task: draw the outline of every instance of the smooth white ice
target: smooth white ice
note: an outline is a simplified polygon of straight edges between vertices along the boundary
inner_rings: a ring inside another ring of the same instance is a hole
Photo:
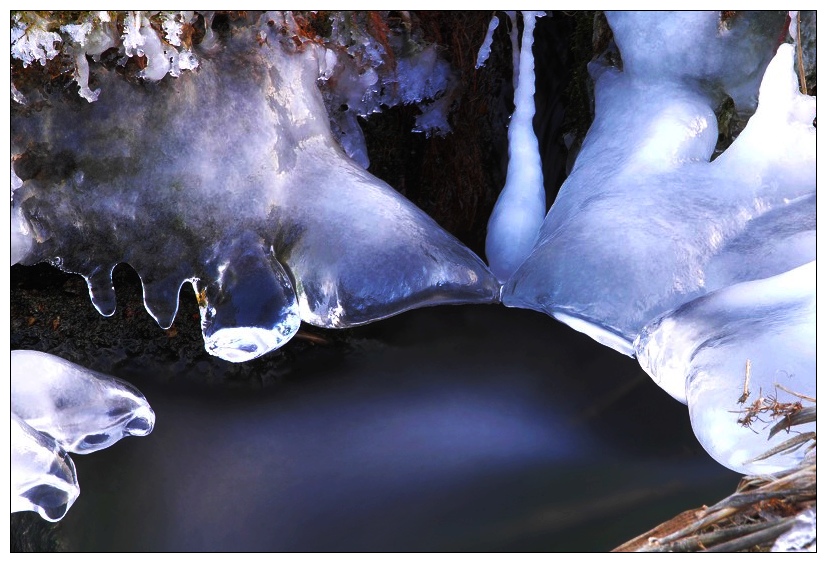
[[[731,30],[719,33],[716,13],[643,14],[609,14],[624,60],[624,70],[593,65],[591,71],[596,77],[596,116],[572,170],[545,220],[532,253],[502,289],[505,305],[534,309],[562,319],[578,319],[578,329],[628,355],[639,331],[656,316],[709,292],[736,283],[775,275],[815,259],[815,99],[797,93],[792,45],[781,45],[764,73],[758,109],[736,141],[714,162],[709,161],[718,136],[713,106],[724,88],[748,106],[748,87],[777,38],[770,16],[762,13],[734,23]],[[738,68],[726,63],[730,55]]]
[[[784,419],[763,411],[749,426],[741,423],[751,405],[760,407],[762,398],[783,403],[801,403],[802,407],[815,405],[792,395],[775,384],[809,397],[816,398],[816,261],[766,279],[741,283],[716,291],[686,304],[647,325],[635,345],[638,360],[645,371],[665,390],[688,406],[693,429],[700,442],[713,458],[731,469],[744,473],[768,473],[792,467],[802,460],[806,452],[804,448],[758,461],[751,460],[799,433],[815,431],[815,423],[808,423],[769,437],[770,428]]]

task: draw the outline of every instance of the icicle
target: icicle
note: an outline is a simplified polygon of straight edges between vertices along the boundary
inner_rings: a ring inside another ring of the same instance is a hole
[[[531,252],[544,219],[546,207],[541,160],[537,141],[532,122],[535,111],[534,96],[534,63],[532,49],[535,18],[545,14],[527,11],[524,15],[523,48],[519,55],[519,81],[515,90],[515,110],[509,126],[509,160],[506,184],[499,197],[489,221],[486,242],[486,253],[492,271],[503,284],[507,280]]]
[[[789,28],[789,32],[790,36],[794,42],[798,43],[798,11],[789,11],[790,23]]]
[[[491,20],[483,43],[479,51],[475,68],[478,69],[484,65],[490,54],[490,50],[493,39],[493,34],[498,26],[499,22],[498,16],[494,15]]]
[[[515,11],[505,11],[506,15],[509,17],[511,25],[510,36],[512,47],[512,52],[513,62],[512,66],[513,70],[513,87],[516,91],[518,84],[520,60],[520,49],[518,39],[518,31],[516,13]]]

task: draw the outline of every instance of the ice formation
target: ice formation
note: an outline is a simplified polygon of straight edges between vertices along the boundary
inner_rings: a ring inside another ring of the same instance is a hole
[[[27,350],[11,351],[10,381],[11,425],[11,511],[35,511],[47,520],[58,521],[64,516],[80,493],[74,464],[68,453],[88,454],[110,446],[126,436],[145,436],[153,430],[155,414],[142,394],[127,382],[92,371],[50,354]]]
[[[118,23],[105,11],[81,12],[75,22],[62,24],[56,30],[52,30],[54,22],[33,12],[17,12],[13,16],[11,57],[21,60],[25,67],[37,60],[42,66],[62,52],[74,63],[73,75],[78,87],[78,93],[89,102],[97,101],[101,89],[92,90],[89,86],[90,70],[87,55],[95,61],[100,61],[101,55],[109,49],[117,47],[121,57],[119,62],[122,66],[130,57],[145,57],[145,67],[140,72],[140,76],[150,81],[158,81],[166,75],[179,76],[182,70],[193,70],[199,63],[192,53],[188,41],[182,42],[181,36],[185,26],[190,25],[195,21],[195,12],[127,12],[122,22],[123,33],[120,32]],[[165,33],[159,35],[151,24],[154,19]],[[56,20],[72,17],[70,12],[57,13]]]
[[[491,45],[493,41],[493,35],[499,24],[499,19],[495,14],[490,21],[484,40],[479,50],[475,67],[477,69],[481,68],[487,60],[490,54]]]
[[[546,212],[546,205],[541,162],[537,138],[533,128],[533,120],[535,112],[534,59],[532,52],[535,18],[543,16],[544,12],[523,12],[523,39],[519,57],[519,73],[515,86],[514,99],[515,109],[508,128],[509,156],[506,184],[499,196],[488,223],[486,242],[486,253],[491,270],[501,282],[507,281],[529,254],[534,246]]]
[[[795,518],[795,523],[791,529],[779,537],[774,544],[771,550],[773,552],[817,552],[817,511],[815,505],[802,512]]]
[[[47,29],[48,21],[35,13],[31,13],[28,23],[24,21],[19,13],[12,16],[13,25],[11,29],[11,56],[21,60],[26,67],[36,61],[43,67],[48,60],[53,59],[59,52],[55,45],[61,41],[60,34]]]
[[[101,92],[96,102],[56,95],[42,111],[14,107],[11,124],[14,170],[24,183],[13,193],[13,207],[31,233],[32,249],[15,246],[24,265],[46,260],[86,278],[92,301],[102,315],[112,315],[116,306],[111,274],[116,263],[129,263],[142,278],[146,310],[166,329],[175,320],[180,286],[189,281],[195,287],[201,309],[205,345],[210,353],[231,361],[251,360],[285,343],[298,329],[299,319],[321,327],[348,327],[380,319],[420,306],[455,303],[489,303],[498,301],[498,282],[478,257],[397,192],[346,157],[334,140],[317,81],[334,62],[323,45],[289,33],[291,17],[269,12],[255,25],[232,27],[223,38],[207,37],[193,47],[200,63],[196,71],[146,85],[124,79],[105,65],[94,69]],[[137,50],[141,41],[134,33],[129,40]],[[428,87],[435,94],[441,85],[432,83]]]
[[[370,163],[362,130],[357,118],[365,118],[386,108],[402,105],[414,105],[422,112],[415,119],[413,131],[431,135],[445,135],[451,131],[448,116],[453,103],[457,82],[449,64],[439,54],[437,45],[428,43],[419,36],[418,30],[412,30],[409,13],[398,11],[400,23],[392,29],[365,12],[335,12],[330,15],[331,32],[326,39],[325,60],[320,66],[320,86],[330,117],[332,133],[347,155],[367,170]],[[299,27],[291,13],[285,13],[288,30],[301,35]],[[376,37],[367,31],[372,28],[380,30]]]
[[[784,423],[784,416],[773,416],[771,406],[776,403],[799,403],[802,408],[815,405],[792,395],[789,391],[816,398],[816,265],[815,261],[770,278],[732,285],[696,299],[657,319],[645,327],[634,347],[641,366],[659,385],[677,399],[688,404],[693,430],[704,448],[720,463],[741,473],[769,473],[794,466],[802,460],[806,452],[804,447],[758,460],[751,461],[793,436],[816,430],[814,421],[771,435],[772,426]]]
[[[39,432],[55,440],[64,451],[85,454],[107,448],[125,436],[145,436],[153,430],[156,416],[145,398],[135,387],[124,381],[92,371],[50,354],[28,350],[11,351],[11,412]]]
[[[38,432],[12,413],[10,438],[11,452],[11,512],[28,511],[35,511],[43,518],[50,521],[58,521],[63,517],[77,498],[80,492],[74,463],[69,456],[53,439]]]
[[[725,23],[717,12],[639,13],[625,12],[606,14],[623,57],[623,71],[593,63],[590,70],[595,77],[596,115],[574,166],[544,222],[535,249],[503,288],[504,304],[543,311],[627,355],[633,355],[632,342],[645,325],[659,315],[714,290],[737,283],[773,276],[815,259],[815,99],[798,93],[791,45],[777,46],[785,26],[785,13],[742,14]],[[754,105],[755,86],[763,73],[758,108],[737,140],[717,160],[709,161],[718,136],[714,108],[726,91],[743,111]]]

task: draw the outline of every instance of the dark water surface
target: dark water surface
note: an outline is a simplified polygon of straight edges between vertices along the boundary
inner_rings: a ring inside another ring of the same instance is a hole
[[[146,438],[127,438],[111,448],[88,456],[74,455],[82,494],[58,527],[62,543],[69,550],[90,551],[606,551],[683,510],[714,502],[733,491],[740,477],[717,464],[703,452],[691,432],[687,411],[648,379],[634,360],[621,356],[541,314],[495,306],[461,306],[418,310],[353,331],[351,346],[306,351],[291,364],[289,376],[260,389],[230,389],[149,375],[126,377],[144,392],[157,414],[156,430]],[[111,374],[124,377],[114,365]]]

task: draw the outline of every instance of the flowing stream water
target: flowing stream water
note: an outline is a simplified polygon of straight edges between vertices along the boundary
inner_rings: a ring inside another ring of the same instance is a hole
[[[252,391],[193,383],[194,378],[130,378],[143,391],[158,416],[152,436],[126,440],[91,456],[75,456],[82,494],[58,528],[63,544],[71,551],[606,551],[686,509],[712,503],[732,492],[740,477],[717,464],[703,452],[692,434],[686,409],[650,381],[635,362],[538,313],[496,306],[459,306],[417,310],[353,331],[350,347],[320,347],[300,355],[276,383]],[[145,370],[152,367],[153,358],[141,358]]]

